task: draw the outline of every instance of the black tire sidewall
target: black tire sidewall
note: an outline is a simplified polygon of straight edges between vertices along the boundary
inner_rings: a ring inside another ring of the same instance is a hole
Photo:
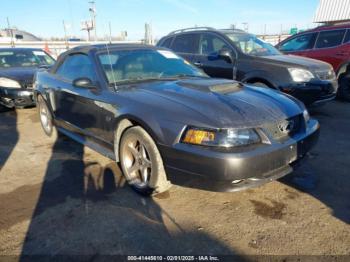
[[[349,74],[342,76],[339,81],[339,85],[338,96],[339,98],[350,102],[350,74]]]

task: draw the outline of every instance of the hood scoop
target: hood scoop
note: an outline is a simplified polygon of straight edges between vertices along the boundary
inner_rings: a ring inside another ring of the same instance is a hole
[[[241,83],[234,81],[230,80],[204,79],[202,80],[186,80],[180,81],[177,83],[181,86],[198,90],[199,91],[208,92],[212,92],[220,94],[227,94],[235,92],[241,90],[243,86]]]

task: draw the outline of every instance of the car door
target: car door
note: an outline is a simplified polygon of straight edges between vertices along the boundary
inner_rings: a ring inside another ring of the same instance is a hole
[[[339,29],[337,30],[329,30],[320,32],[317,38],[316,43],[314,49],[310,50],[308,54],[308,57],[320,60],[327,62],[331,64],[335,70],[344,62],[349,55],[350,51],[347,45],[343,43],[344,38],[346,33],[346,29]]]
[[[201,33],[199,41],[199,46],[197,54],[194,55],[193,60],[193,64],[205,71],[209,76],[213,77],[222,78],[233,79],[233,64],[219,57],[219,51],[223,49],[230,50],[234,55],[231,45],[225,40],[218,35],[209,32],[207,33]]]
[[[105,121],[105,116],[100,106],[103,100],[103,95],[105,91],[97,87],[97,89],[91,89],[73,86],[73,81],[78,78],[89,78],[94,84],[98,86],[98,83],[96,73],[96,69],[91,58],[86,54],[76,53],[67,56],[63,62],[58,68],[54,74],[56,79],[55,96],[55,113],[56,117],[60,122],[63,127],[71,131],[87,137],[104,139]]]
[[[195,33],[188,33],[184,34],[180,34],[176,36],[172,43],[171,48],[172,50],[189,62],[192,62],[194,53],[196,52],[196,48],[198,44],[199,35]]]
[[[312,50],[314,46],[318,33],[316,32],[312,32],[310,33],[306,33],[298,35],[297,35],[286,41],[281,43],[278,47],[278,49],[284,53],[308,57],[309,55],[310,50]]]

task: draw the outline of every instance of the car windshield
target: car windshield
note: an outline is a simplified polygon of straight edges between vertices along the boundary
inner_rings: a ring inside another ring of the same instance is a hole
[[[0,49],[0,68],[23,67],[35,67],[43,65],[48,66],[50,66],[54,64],[54,59],[52,58],[43,51],[39,50],[11,50],[1,51]]]
[[[167,50],[126,50],[120,51],[112,50],[98,55],[100,61],[103,69],[110,84],[121,82],[134,81],[140,81],[158,79],[163,79],[187,77],[208,77],[207,75],[189,63],[172,52]]]
[[[231,33],[225,33],[226,36],[234,43],[236,47],[246,54],[256,56],[263,56],[280,55],[281,53],[274,47],[270,44],[265,42],[254,35],[250,34],[239,33],[235,33],[229,32]]]

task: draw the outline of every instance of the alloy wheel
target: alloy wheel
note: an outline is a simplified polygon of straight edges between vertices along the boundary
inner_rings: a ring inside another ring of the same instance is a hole
[[[39,113],[40,119],[42,126],[47,134],[51,133],[51,131],[52,127],[50,114],[47,107],[45,103],[42,99],[40,99],[39,106]]]
[[[146,145],[141,142],[137,137],[133,136],[128,138],[124,145],[122,154],[121,158],[125,171],[125,175],[130,184],[139,187],[143,187],[147,186],[150,179],[151,174],[152,170],[152,162],[150,158],[150,154],[148,152]]]

